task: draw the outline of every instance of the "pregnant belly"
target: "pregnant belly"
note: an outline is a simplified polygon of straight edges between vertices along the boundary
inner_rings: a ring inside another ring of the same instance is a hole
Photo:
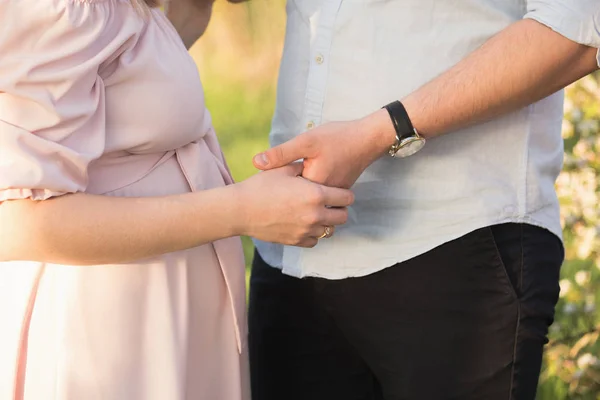
[[[226,185],[223,167],[218,159],[205,147],[200,146],[198,153],[175,153],[160,162],[160,164],[147,173],[143,177],[117,189],[102,193],[103,195],[121,197],[142,197],[165,196],[205,190]]]
[[[192,191],[180,166],[175,154],[142,178],[122,188],[105,193],[103,195],[121,197],[141,197],[164,196],[186,193]]]

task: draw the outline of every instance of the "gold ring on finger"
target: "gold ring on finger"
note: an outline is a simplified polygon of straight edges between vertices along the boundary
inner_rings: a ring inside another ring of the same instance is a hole
[[[321,236],[318,237],[318,239],[321,239],[326,238],[330,236],[332,232],[332,228],[330,226],[326,226],[324,232]]]

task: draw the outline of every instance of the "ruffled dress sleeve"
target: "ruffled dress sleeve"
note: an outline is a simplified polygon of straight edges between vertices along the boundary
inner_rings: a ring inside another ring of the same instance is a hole
[[[0,0],[0,201],[30,198],[34,200],[44,200],[54,196],[85,191],[88,183],[87,171],[89,164],[103,154],[105,147],[105,88],[99,73],[102,63],[111,58],[127,39],[119,26],[117,0]]]

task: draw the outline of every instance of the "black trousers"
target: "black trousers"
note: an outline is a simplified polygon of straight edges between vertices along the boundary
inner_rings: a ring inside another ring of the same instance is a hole
[[[565,254],[558,238],[546,230],[526,224],[505,224],[477,230],[418,257],[365,277],[334,280],[315,278],[299,279],[287,276],[269,266],[256,253],[251,279],[249,319],[251,374],[253,400],[437,400],[443,399],[478,400],[534,400],[544,347],[559,293],[559,271]]]

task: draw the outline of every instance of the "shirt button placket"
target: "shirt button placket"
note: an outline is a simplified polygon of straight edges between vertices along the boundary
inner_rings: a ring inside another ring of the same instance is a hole
[[[333,38],[335,22],[342,0],[325,0],[325,3],[318,17],[311,21],[311,24],[316,24],[316,31],[311,49],[312,57],[307,78],[306,94],[305,99],[305,128],[309,130],[320,124],[322,120],[322,114],[327,82],[328,71],[326,62],[331,46]]]

